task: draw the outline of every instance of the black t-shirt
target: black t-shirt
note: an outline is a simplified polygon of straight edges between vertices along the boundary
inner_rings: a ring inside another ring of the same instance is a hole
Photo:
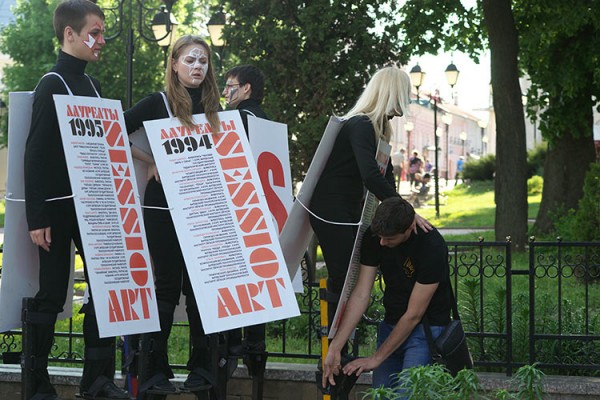
[[[385,284],[385,290],[383,302],[385,309],[385,322],[395,324],[406,311],[412,290],[416,282],[423,284],[429,284],[440,283],[431,300],[426,312],[431,325],[445,326],[450,322],[451,298],[449,275],[448,250],[444,239],[436,229],[430,232],[426,233],[419,229],[418,235],[412,234],[407,241],[394,248],[388,248],[379,244],[379,237],[373,235],[370,226],[364,234],[361,247],[361,264],[380,268]]]

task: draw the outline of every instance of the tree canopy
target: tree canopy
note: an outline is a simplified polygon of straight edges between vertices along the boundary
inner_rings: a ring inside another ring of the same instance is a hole
[[[59,0],[18,0],[13,12],[16,20],[3,28],[0,34],[0,51],[10,56],[12,63],[4,68],[4,84],[6,92],[14,91],[33,90],[40,78],[54,65],[59,47],[52,25],[52,17]],[[129,4],[125,2],[123,12],[123,29],[117,37],[107,42],[102,52],[100,61],[88,65],[86,72],[100,81],[104,97],[121,100],[126,109],[127,53],[126,40],[129,27],[138,28],[137,10],[133,10],[133,14],[129,14]],[[164,51],[155,43],[147,41],[135,30],[134,37],[132,98],[134,103],[143,97],[164,87]],[[197,20],[207,21],[208,6],[198,0],[183,0],[175,4],[173,12],[179,21],[178,31],[179,35],[197,30]],[[114,36],[118,31],[119,24],[115,13],[107,11],[106,7],[114,5],[114,1],[102,0],[98,4],[105,9],[106,23],[106,37]],[[154,0],[146,5],[158,7],[160,3]],[[145,34],[151,37],[153,32],[146,30]],[[3,134],[2,142],[6,144],[6,138]],[[151,14],[148,18],[151,23]]]
[[[396,2],[380,0],[316,0],[309,2],[294,0],[279,1],[263,0],[232,0],[223,2],[224,9],[230,16],[230,23],[225,33],[229,52],[236,55],[225,61],[225,69],[237,63],[253,63],[266,74],[266,85],[264,107],[270,118],[287,124],[291,140],[290,147],[293,177],[296,181],[301,180],[308,167],[329,118],[332,114],[343,114],[354,104],[372,74],[390,61],[404,63],[408,61],[408,54],[401,53],[397,27],[392,18],[398,10]]]

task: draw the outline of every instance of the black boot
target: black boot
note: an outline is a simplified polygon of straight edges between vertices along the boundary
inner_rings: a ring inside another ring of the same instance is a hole
[[[128,392],[116,386],[113,381],[115,370],[115,338],[100,338],[96,320],[91,301],[83,306],[80,312],[85,313],[83,326],[83,330],[85,345],[84,367],[80,384],[80,392],[82,397],[86,399],[129,399]]]
[[[148,394],[154,394],[163,395],[177,393],[177,388],[168,380],[174,377],[168,358],[168,340],[173,323],[173,317],[176,305],[159,300],[157,303],[161,330],[160,331],[142,335],[140,344],[139,371],[139,392],[142,397]]]
[[[37,304],[33,298],[23,298],[23,304],[22,317],[23,327],[22,382],[22,393],[25,400],[51,399],[53,400],[58,399],[56,392],[50,381],[47,369],[48,363],[48,359],[54,339],[54,325],[56,321],[56,313],[49,313],[37,312]]]
[[[138,368],[139,372],[139,392],[141,395],[150,394],[157,394],[162,395],[173,394],[178,392],[177,388],[168,380],[174,377],[168,362],[167,349],[167,344],[158,337],[161,333],[152,333],[150,334],[143,334],[141,337]]]

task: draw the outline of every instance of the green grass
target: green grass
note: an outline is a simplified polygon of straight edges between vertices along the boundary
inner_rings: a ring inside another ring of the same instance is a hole
[[[440,218],[435,218],[435,208],[433,200],[425,207],[415,210],[422,216],[428,219],[440,228],[494,228],[495,218],[494,186],[492,181],[479,181],[466,184],[461,184],[449,191],[443,193],[445,199],[444,204],[440,204]],[[541,200],[541,194],[536,194],[528,197],[528,218],[535,218],[539,209],[539,205]]]

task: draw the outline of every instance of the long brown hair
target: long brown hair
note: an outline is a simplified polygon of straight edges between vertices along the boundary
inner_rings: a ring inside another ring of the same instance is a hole
[[[218,117],[220,94],[218,90],[212,63],[212,59],[210,47],[200,36],[192,35],[186,35],[181,37],[176,41],[171,50],[166,69],[166,79],[165,88],[169,104],[175,116],[186,126],[190,127],[194,125],[192,118],[192,104],[190,95],[173,70],[173,64],[180,56],[183,49],[190,44],[197,44],[204,47],[209,58],[209,64],[207,73],[204,79],[200,85],[202,89],[202,96],[201,101],[204,111],[214,133],[219,131],[220,122]]]

